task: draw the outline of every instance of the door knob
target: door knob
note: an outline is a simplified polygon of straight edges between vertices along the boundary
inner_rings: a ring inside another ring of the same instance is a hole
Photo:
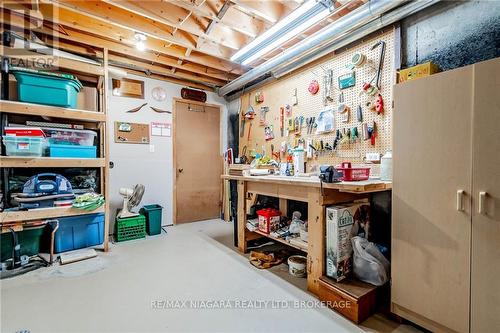
[[[485,201],[487,193],[484,191],[480,191],[479,194],[478,206],[478,210],[479,214],[485,214]]]
[[[183,168],[179,168],[178,171],[180,173],[184,172],[183,171]]]

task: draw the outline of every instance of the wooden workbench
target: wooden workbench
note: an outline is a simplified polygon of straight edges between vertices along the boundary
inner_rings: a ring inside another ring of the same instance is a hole
[[[308,203],[308,239],[307,248],[300,249],[307,253],[307,280],[308,290],[316,295],[319,295],[319,280],[324,275],[325,257],[325,206],[367,198],[370,193],[390,190],[393,185],[389,182],[383,182],[379,180],[373,180],[354,182],[326,183],[321,184],[318,177],[256,176],[237,176],[223,175],[223,179],[237,181],[238,197],[238,243],[239,251],[247,252],[247,242],[262,236],[270,237],[261,233],[249,231],[246,227],[246,200],[249,194],[265,195],[279,198],[280,211],[287,212],[287,200],[294,200]]]

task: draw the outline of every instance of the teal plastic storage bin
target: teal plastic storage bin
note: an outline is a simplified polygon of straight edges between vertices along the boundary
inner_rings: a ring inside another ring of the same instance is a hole
[[[94,146],[64,145],[66,144],[52,144],[52,142],[49,146],[49,156],[52,157],[80,158],[96,158],[97,154],[96,147]]]
[[[148,235],[156,235],[161,233],[162,217],[162,206],[155,204],[150,205],[146,205],[141,209],[141,213],[146,217],[146,231]]]
[[[6,148],[6,156],[29,156],[38,157],[43,155],[43,152],[46,145],[46,139],[42,137],[38,137],[10,136],[3,136],[3,143]]]
[[[82,85],[77,78],[71,75],[66,75],[62,74],[58,75],[34,70],[15,68],[11,70],[17,81],[18,95],[19,101],[40,104],[64,107],[67,108],[77,108],[77,94],[82,89]]]

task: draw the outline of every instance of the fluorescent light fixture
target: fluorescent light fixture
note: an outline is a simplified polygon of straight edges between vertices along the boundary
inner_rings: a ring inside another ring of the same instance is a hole
[[[324,10],[326,11],[321,12],[293,29],[288,31],[279,38],[261,49],[242,61],[242,65],[247,65],[251,63],[266,54],[275,49],[289,40],[295,37],[315,24],[325,18],[330,14],[328,10]]]
[[[234,54],[231,58],[232,61],[239,61],[245,65],[250,63],[309,28],[329,15],[330,11],[333,7],[331,0],[308,0],[306,2],[254,40]]]

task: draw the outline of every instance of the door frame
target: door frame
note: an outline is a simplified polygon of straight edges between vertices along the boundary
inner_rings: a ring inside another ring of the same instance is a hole
[[[219,156],[221,156],[221,149],[223,146],[223,141],[221,136],[222,115],[222,106],[214,104],[206,103],[195,101],[174,97],[172,103],[173,103],[172,122],[172,136],[173,158],[173,205],[172,209],[173,215],[172,220],[174,225],[178,224],[177,223],[177,165],[176,142],[176,116],[177,112],[176,107],[177,103],[179,102],[201,106],[217,108],[219,111],[219,135],[220,141],[219,152]]]

